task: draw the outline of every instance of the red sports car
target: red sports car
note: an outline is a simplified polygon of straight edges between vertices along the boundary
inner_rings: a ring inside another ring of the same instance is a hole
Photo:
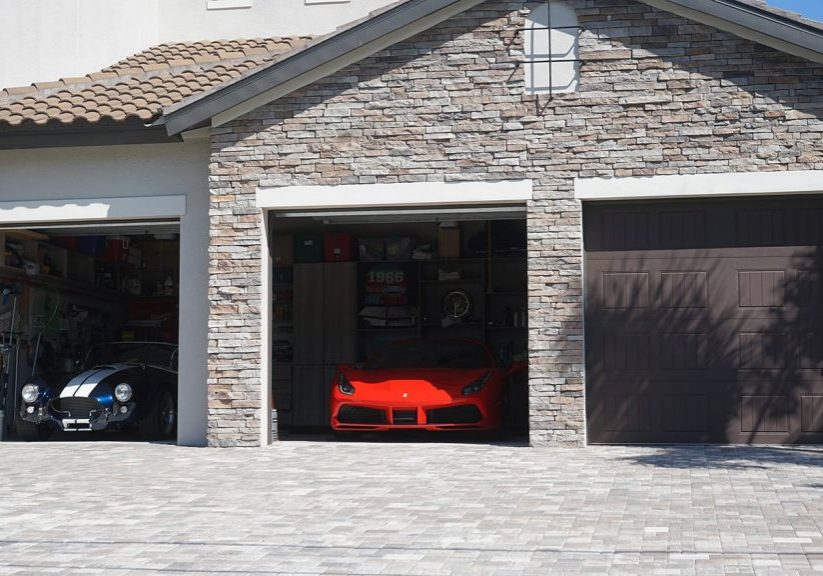
[[[332,385],[331,400],[331,427],[336,431],[384,431],[394,429],[455,430],[492,430],[500,427],[505,393],[509,375],[519,368],[502,366],[495,356],[483,342],[469,339],[434,339],[396,342],[371,360],[359,365],[342,365],[337,368]]]

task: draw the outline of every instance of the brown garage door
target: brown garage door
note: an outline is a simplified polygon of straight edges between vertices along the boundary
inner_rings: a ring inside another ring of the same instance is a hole
[[[695,442],[790,443],[823,442],[823,199],[793,197],[785,199],[593,204],[584,206],[584,232],[586,255],[586,347],[588,432],[590,442]]]

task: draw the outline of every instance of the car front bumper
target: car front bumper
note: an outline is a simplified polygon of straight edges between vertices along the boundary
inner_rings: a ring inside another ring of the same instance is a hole
[[[23,420],[34,424],[49,426],[55,429],[67,432],[89,432],[103,430],[112,425],[128,424],[136,422],[136,406],[134,402],[130,402],[123,404],[117,404],[111,408],[103,406],[99,409],[92,410],[87,413],[68,413],[55,410],[51,406],[33,405],[25,406],[21,409],[20,416]],[[120,406],[126,406],[127,410],[124,414],[120,410]],[[33,412],[28,411],[29,406],[33,406]]]
[[[331,428],[337,431],[358,431],[419,430],[437,431],[480,430],[491,430],[500,427],[499,410],[490,410],[483,402],[464,401],[456,403],[431,405],[383,404],[356,402],[341,402],[332,405]]]

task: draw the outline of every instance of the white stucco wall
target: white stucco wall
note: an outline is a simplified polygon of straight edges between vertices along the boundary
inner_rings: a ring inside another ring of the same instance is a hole
[[[0,151],[0,197],[4,202],[133,196],[172,195],[186,194],[186,213],[180,221],[180,358],[178,443],[198,446],[206,444],[207,398],[208,247],[208,139],[175,144]]]
[[[2,32],[0,38],[0,87],[23,86],[38,81],[56,80],[63,77],[80,76],[99,70],[121,58],[139,51],[155,42],[158,36],[158,0],[119,1],[107,0],[0,0],[0,13],[2,17]]]
[[[20,86],[72,76],[81,76],[95,71],[157,43],[173,41],[323,34],[342,24],[361,17],[381,6],[388,4],[391,0],[357,0],[317,3],[310,0],[244,0],[251,3],[250,8],[208,9],[208,0],[0,0],[0,12],[3,16],[3,32],[0,37],[0,87]]]

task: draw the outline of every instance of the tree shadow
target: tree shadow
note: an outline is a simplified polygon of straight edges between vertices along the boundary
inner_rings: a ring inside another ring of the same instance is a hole
[[[809,444],[823,442],[823,225],[823,201],[811,197],[788,200],[714,200],[676,204],[620,204],[587,206],[585,218],[594,223],[587,229],[586,310],[587,398],[591,443],[634,443]],[[823,451],[765,447],[761,451],[721,447],[701,449],[686,446],[661,448],[662,452],[635,457],[638,462],[678,467],[685,463],[700,462],[704,465],[753,466],[765,461],[821,460]]]
[[[794,465],[808,467],[823,467],[823,448],[817,449],[811,447],[789,446],[730,446],[660,445],[654,447],[654,453],[629,456],[621,459],[643,466],[676,469],[715,468],[729,470],[764,469],[779,465]],[[810,486],[823,488],[823,484]]]

